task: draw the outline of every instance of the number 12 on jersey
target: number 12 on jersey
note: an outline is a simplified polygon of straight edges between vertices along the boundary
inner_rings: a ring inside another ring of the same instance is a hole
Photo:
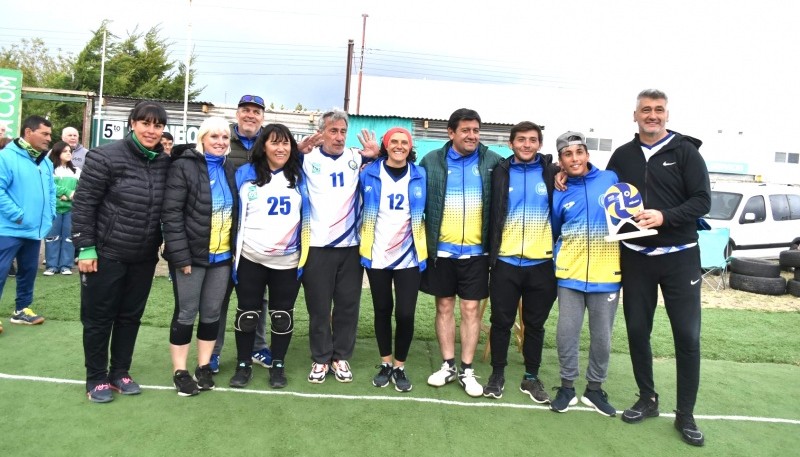
[[[402,206],[405,198],[403,194],[391,194],[386,196],[389,201],[389,206],[390,210],[404,210],[403,206]]]

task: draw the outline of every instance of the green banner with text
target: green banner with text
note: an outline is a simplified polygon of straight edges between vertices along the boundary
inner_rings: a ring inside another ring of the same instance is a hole
[[[10,137],[14,137],[18,136],[21,122],[21,93],[23,76],[22,71],[15,69],[4,69],[0,68],[0,122],[7,126],[6,136]]]

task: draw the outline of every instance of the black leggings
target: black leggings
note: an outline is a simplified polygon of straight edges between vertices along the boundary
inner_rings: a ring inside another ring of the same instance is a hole
[[[701,302],[700,298],[701,278],[699,249],[694,247],[678,252],[654,256],[647,256],[622,246],[621,258],[623,293],[623,306],[628,336],[630,354],[635,378],[642,397],[656,394],[653,373],[653,360],[650,341],[657,301],[657,292],[660,285],[672,331],[675,349],[677,380],[677,408],[683,413],[693,413],[699,384],[700,356]]]
[[[379,350],[381,357],[387,357],[392,355],[392,317],[393,307],[395,312],[396,330],[394,358],[402,363],[406,360],[414,333],[414,324],[416,305],[421,275],[418,267],[394,270],[384,269],[366,269],[373,298],[374,316],[374,327]],[[393,283],[397,302],[395,309],[392,291]]]
[[[261,311],[266,290],[268,289],[268,310],[272,323],[270,327],[271,333],[271,349],[274,360],[284,360],[291,340],[293,329],[293,311],[300,286],[300,282],[297,277],[297,268],[282,270],[269,268],[241,257],[239,262],[237,271],[238,281],[235,287],[238,299],[238,310],[245,311]],[[255,329],[251,332],[235,331],[238,361],[249,363],[255,339]]]

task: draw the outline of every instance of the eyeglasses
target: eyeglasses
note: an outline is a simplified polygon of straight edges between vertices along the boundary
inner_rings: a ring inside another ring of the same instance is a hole
[[[240,98],[239,104],[248,103],[253,103],[261,106],[265,106],[264,100],[263,98],[259,96],[249,95],[245,95]]]

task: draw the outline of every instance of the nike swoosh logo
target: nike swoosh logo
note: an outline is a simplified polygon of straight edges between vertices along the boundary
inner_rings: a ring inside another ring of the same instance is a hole
[[[697,280],[690,281],[690,284],[693,285],[697,284],[700,280],[701,279],[697,279]]]
[[[616,297],[616,294],[610,294],[607,300],[609,302],[613,301]]]
[[[670,166],[675,164],[677,162],[670,162],[664,161],[663,164],[663,166]]]

